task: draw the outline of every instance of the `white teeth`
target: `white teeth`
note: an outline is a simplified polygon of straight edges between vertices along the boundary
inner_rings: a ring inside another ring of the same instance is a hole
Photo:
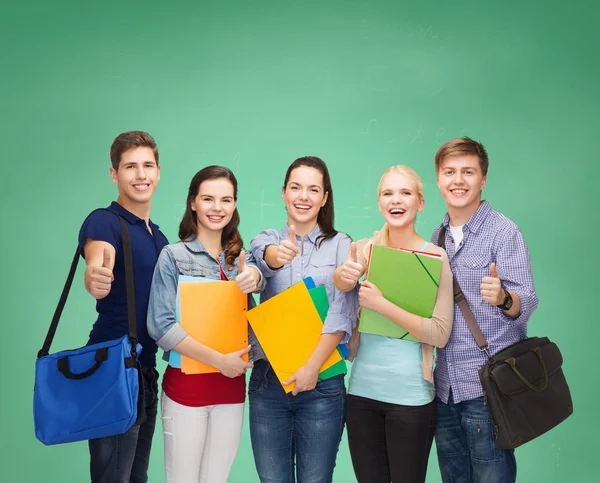
[[[405,213],[405,210],[399,209],[394,209],[389,211],[391,212],[389,213],[394,214],[401,214]]]
[[[293,205],[298,209],[303,209],[307,210],[310,209],[310,206],[306,205]]]

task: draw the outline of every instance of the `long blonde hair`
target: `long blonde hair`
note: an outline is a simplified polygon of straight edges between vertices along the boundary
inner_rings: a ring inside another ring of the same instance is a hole
[[[424,200],[423,184],[421,179],[415,170],[404,165],[397,165],[389,168],[385,171],[380,180],[378,187],[378,199],[381,195],[382,185],[385,177],[392,173],[397,173],[405,176],[412,180],[414,184],[414,190],[420,201]],[[372,244],[376,245],[389,246],[389,226],[385,222],[383,226],[379,231],[375,231],[372,239],[365,245],[363,254],[364,254],[366,260],[368,260]]]

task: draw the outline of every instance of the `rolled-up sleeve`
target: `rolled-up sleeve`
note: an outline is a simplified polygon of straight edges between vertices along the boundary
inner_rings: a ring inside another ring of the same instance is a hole
[[[498,308],[507,323],[514,324],[526,324],[534,311],[538,305],[538,299],[535,292],[532,270],[528,250],[524,239],[520,231],[516,228],[510,231],[502,241],[496,255],[496,269],[504,289],[516,294],[519,298],[520,304],[520,314],[516,319],[512,319],[502,310]]]
[[[347,343],[352,333],[353,328],[356,326],[358,306],[358,286],[347,292],[339,291],[332,282],[333,290],[333,295],[323,328],[322,333],[331,333],[346,332],[341,343]],[[348,236],[341,236],[337,248],[335,255],[336,261],[336,268],[344,263],[349,255],[351,240]],[[334,276],[332,271],[331,277]]]
[[[188,334],[175,319],[178,279],[178,274],[174,258],[169,248],[165,247],[162,251],[156,264],[153,276],[149,300],[147,320],[147,327],[149,335],[154,339],[159,347],[166,351],[170,351],[184,339]]]
[[[263,277],[263,279],[271,277],[277,273],[279,269],[274,269],[268,266],[264,259],[265,250],[271,245],[279,245],[279,234],[276,230],[270,229],[271,230],[266,230],[258,234],[251,242],[250,248],[255,262]]]

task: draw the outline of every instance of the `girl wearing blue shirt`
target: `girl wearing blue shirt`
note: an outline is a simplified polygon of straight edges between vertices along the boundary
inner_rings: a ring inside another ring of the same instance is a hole
[[[387,483],[391,482],[424,483],[428,460],[434,434],[436,416],[433,379],[433,346],[444,347],[449,339],[453,317],[452,275],[447,256],[444,250],[426,241],[416,233],[414,224],[417,214],[424,209],[423,187],[421,179],[415,171],[404,166],[395,166],[385,171],[378,188],[378,204],[385,221],[383,228],[373,238],[360,240],[352,249],[352,254],[343,266],[335,271],[335,285],[341,290],[353,290],[367,265],[372,244],[433,253],[442,256],[443,264],[436,301],[432,317],[426,318],[410,313],[388,301],[372,282],[363,281],[357,295],[360,306],[380,313],[406,330],[421,342],[410,341],[354,331],[350,346],[350,359],[355,358],[349,384],[347,404],[348,439],[354,470],[359,483]]]
[[[321,337],[308,360],[285,384],[295,382],[295,388],[288,396],[283,389],[260,346],[256,343],[250,355],[254,365],[249,383],[250,432],[256,467],[262,482],[331,483],[337,453],[343,430],[346,394],[343,374],[318,382],[319,369],[340,343],[348,340],[355,322],[357,306],[355,292],[342,293],[333,286],[333,271],[347,259],[351,242],[347,235],[337,232],[334,227],[333,193],[329,173],[325,164],[320,158],[310,156],[297,159],[288,168],[281,194],[287,211],[287,224],[281,231],[265,230],[252,240],[251,249],[259,268],[268,282],[260,300],[267,300],[307,277],[312,277],[316,284],[325,286],[330,307],[325,320]]]

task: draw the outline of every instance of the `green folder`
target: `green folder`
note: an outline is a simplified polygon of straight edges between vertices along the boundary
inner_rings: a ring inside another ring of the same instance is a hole
[[[422,253],[395,249],[377,245],[373,245],[366,279],[376,285],[385,298],[396,305],[413,314],[428,318],[432,316],[436,300],[442,265],[442,258],[434,255],[429,256]],[[358,331],[406,340],[419,341],[404,329],[389,319],[374,311],[362,307]]]
[[[309,289],[309,293],[323,323],[324,322],[329,308],[328,300],[325,286],[320,286],[315,288]],[[341,351],[338,346],[336,349],[342,357],[342,360],[327,369],[319,374],[318,379],[320,381],[340,374],[344,374],[348,371]]]

